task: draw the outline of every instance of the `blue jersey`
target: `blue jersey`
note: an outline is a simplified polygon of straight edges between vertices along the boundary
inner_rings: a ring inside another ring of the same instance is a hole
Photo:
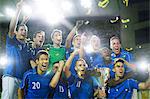
[[[113,62],[114,62],[116,58],[122,58],[126,60],[128,62],[133,62],[133,55],[129,52],[126,51],[122,49],[121,50],[120,54],[116,55],[113,51],[111,54],[112,63]],[[126,73],[132,71],[131,68],[127,67],[128,66],[124,65],[126,72]]]
[[[128,79],[126,80],[120,84],[114,87],[112,87],[108,88],[108,99],[131,99],[133,91],[133,89],[138,89],[138,82],[132,79]]]
[[[59,81],[55,89],[55,90],[53,98],[56,99],[67,99],[68,97],[68,84],[66,79],[63,75],[62,77]]]
[[[31,54],[31,57],[34,62],[35,61],[37,52],[41,50],[43,50],[43,48],[39,47],[41,48],[30,48],[32,56]]]
[[[18,78],[18,79],[22,79],[24,72],[25,72],[30,69],[31,69],[30,62],[31,56],[31,52],[28,45],[26,43],[22,43],[17,40],[15,35],[13,38],[11,38],[8,36],[7,35],[6,46],[6,52],[8,59],[8,63],[5,70],[4,71],[4,75],[12,76]]]
[[[76,99],[89,99],[94,98],[93,94],[94,96],[94,88],[97,88],[98,85],[93,85],[95,84],[92,78],[93,77],[86,77],[85,79],[81,79],[76,76],[71,75],[68,79],[70,92],[71,94],[71,98]]]
[[[133,61],[133,55],[129,52],[126,51],[122,49],[120,50],[120,54],[116,55],[113,51],[111,54],[111,58],[114,63],[114,60],[117,58],[122,58],[129,62]]]
[[[44,73],[45,74],[39,75],[37,72],[37,68],[33,68],[35,69],[30,70],[25,73],[22,81],[20,87],[22,89],[24,89],[25,94],[25,98],[35,99],[36,98],[48,98],[48,97],[50,93],[53,94],[54,90],[51,86],[50,88],[50,85],[49,85],[53,75]]]
[[[91,54],[86,54],[85,57],[85,59],[89,67],[87,68],[92,69],[98,66],[99,65],[105,64],[104,63],[103,58],[100,53],[89,53]]]
[[[72,61],[70,68],[71,73],[74,75],[76,75],[75,67],[76,63],[76,62],[79,58],[79,53],[77,56],[76,54]],[[72,48],[68,49],[66,49],[66,58],[67,60],[70,56],[70,54],[75,50]]]

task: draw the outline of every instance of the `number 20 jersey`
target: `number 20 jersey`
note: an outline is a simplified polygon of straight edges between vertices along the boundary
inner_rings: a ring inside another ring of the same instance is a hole
[[[53,76],[53,74],[49,74],[43,73],[45,74],[40,75],[37,73],[37,69],[35,67],[34,69],[27,71],[24,75],[22,82],[20,86],[21,89],[24,89],[25,94],[25,98],[47,98],[49,94],[54,92],[54,89],[49,86],[49,84]]]

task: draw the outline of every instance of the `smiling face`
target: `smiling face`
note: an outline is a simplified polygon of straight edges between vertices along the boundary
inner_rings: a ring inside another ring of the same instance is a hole
[[[111,42],[111,47],[113,51],[115,54],[119,54],[120,53],[121,45],[119,39],[113,39]]]
[[[114,68],[115,69],[113,69],[115,73],[115,77],[120,78],[122,78],[124,75],[125,70],[124,65],[122,62],[117,62],[116,64],[115,62]]]
[[[33,39],[34,42],[36,46],[41,47],[42,47],[45,40],[45,32],[41,31],[42,32],[37,32],[34,38]]]
[[[48,62],[49,57],[48,59],[48,54],[40,54],[38,60],[37,58],[36,62],[38,66],[38,70],[41,74],[41,72],[45,72],[48,68],[49,60]]]
[[[76,64],[75,69],[79,77],[80,78],[84,78],[86,70],[87,65],[85,61],[86,60],[80,59],[76,62]]]
[[[16,38],[20,40],[26,40],[24,39],[28,36],[27,35],[28,30],[26,25],[20,25],[18,28],[18,30],[16,34]]]

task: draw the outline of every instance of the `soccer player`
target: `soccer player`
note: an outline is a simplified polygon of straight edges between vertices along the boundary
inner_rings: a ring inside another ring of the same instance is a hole
[[[59,61],[59,66],[55,73],[54,72],[54,76],[51,74],[49,74],[46,72],[48,68],[49,61],[49,57],[47,52],[43,50],[41,50],[37,53],[36,58],[37,67],[28,71],[24,74],[24,77],[21,84],[19,89],[18,90],[18,98],[20,99],[24,98],[26,99],[30,98],[33,99],[38,98],[42,99],[44,98],[48,98],[49,94],[50,95],[52,96],[54,92],[54,88],[58,85],[57,84],[59,81],[64,64],[64,61]]]
[[[66,63],[65,70],[65,74],[68,79],[69,87],[71,95],[71,98],[76,99],[89,99],[94,98],[94,92],[99,89],[96,88],[98,87],[97,83],[94,83],[94,81],[91,76],[87,75],[86,76],[86,71],[87,65],[84,59],[81,59],[81,58],[77,60],[75,65],[75,69],[77,73],[77,75],[73,75],[71,71],[70,70],[71,63],[75,55],[76,55],[80,52],[77,51],[74,51],[70,56]],[[97,94],[100,94],[100,92],[99,90]]]
[[[64,72],[62,72],[61,76],[57,85],[55,89],[55,90],[54,94],[53,99],[65,99],[69,98],[68,94],[69,96],[68,91],[68,84],[65,74],[64,76]],[[61,64],[58,62],[60,61],[56,62],[53,64],[53,67],[52,72],[55,72],[53,73],[57,72],[57,71]]]
[[[42,49],[45,39],[45,32],[43,31],[38,31],[34,33],[33,36],[33,40],[32,38],[33,41],[30,40],[27,42],[30,47],[30,48],[32,55],[31,57],[33,58],[30,60],[31,67],[34,68],[36,65],[37,67],[35,60],[36,53],[40,50],[43,50],[43,47]],[[21,24],[27,24],[27,22],[28,22],[30,17],[28,16],[24,16],[22,21]]]
[[[78,34],[76,33],[79,28],[83,25],[83,20],[78,20],[80,21],[76,21],[76,24],[72,30],[68,35],[66,39],[65,45],[66,47],[66,59],[68,59],[69,58],[71,53],[75,50],[79,50],[81,47],[81,34]],[[81,52],[79,56],[79,54],[75,56],[73,60],[72,61],[70,69],[73,74],[75,75],[76,74],[75,67],[75,62],[81,57],[82,57],[81,53],[82,54]]]
[[[33,36],[33,41],[31,45],[30,46],[31,48],[30,49],[32,53],[32,60],[31,58],[30,63],[33,69],[36,65],[37,66],[35,61],[35,57],[37,53],[39,50],[43,50],[43,48],[42,47],[45,40],[45,32],[43,31],[38,31],[34,33]]]
[[[50,58],[49,61],[50,65],[49,69],[51,72],[53,65],[52,64],[56,62],[61,60],[65,60],[65,55],[66,51],[65,53],[65,47],[61,45],[62,41],[62,31],[57,29],[53,30],[53,32],[51,33],[51,37],[53,44],[53,45],[48,44],[44,45],[44,48],[46,48],[51,56],[52,57],[48,57]]]
[[[97,67],[99,65],[103,65],[104,63],[102,56],[100,52],[100,38],[98,36],[94,35],[93,35],[90,40],[90,44],[92,48],[93,51],[89,53],[86,54],[86,58],[85,58],[88,63],[89,67],[87,68],[92,69],[93,69]],[[89,49],[85,49],[85,53],[86,51],[87,50]]]
[[[98,68],[109,68],[110,72],[110,79],[111,77],[114,78],[114,72],[112,71],[113,69],[113,63],[111,59],[111,53],[110,49],[106,48],[108,47],[104,47],[100,49],[100,51],[104,61],[104,63],[101,67],[101,65],[98,66]]]
[[[122,58],[129,62],[133,61],[133,57],[131,53],[128,52],[121,48],[121,45],[119,37],[115,36],[114,36],[110,38],[110,48],[112,49],[111,58],[114,63],[115,58]]]
[[[132,79],[128,79],[119,84],[115,86],[111,87],[108,88],[108,99],[117,99],[115,98],[120,99],[131,99],[133,93],[133,89],[150,89],[150,82],[137,82],[136,80]],[[124,67],[124,63],[125,61],[121,59],[119,59],[116,61],[115,62],[113,70],[115,73],[115,79],[114,77],[115,81],[116,81],[120,80],[124,78],[125,69]]]
[[[30,65],[30,61],[31,53],[29,49],[29,47],[25,41],[26,41],[27,34],[28,30],[27,26],[23,24],[19,25],[17,29],[16,28],[17,22],[18,24],[18,19],[20,15],[21,9],[23,4],[23,0],[21,0],[21,1],[17,3],[17,7],[15,16],[12,18],[9,26],[9,30],[8,35],[6,41],[6,53],[8,58],[8,63],[4,71],[3,77],[2,80],[2,99],[17,99],[17,90],[19,87],[19,85],[23,77],[24,72],[25,72],[31,68]]]

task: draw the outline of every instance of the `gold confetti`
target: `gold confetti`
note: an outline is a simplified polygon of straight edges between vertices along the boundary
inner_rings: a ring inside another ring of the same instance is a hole
[[[102,0],[104,1],[99,1],[98,6],[102,8],[104,8],[109,4],[109,0]]]
[[[130,19],[121,19],[122,24],[123,23],[127,23],[130,22]]]
[[[129,0],[123,0],[123,2],[125,5],[127,7],[129,3]]]

